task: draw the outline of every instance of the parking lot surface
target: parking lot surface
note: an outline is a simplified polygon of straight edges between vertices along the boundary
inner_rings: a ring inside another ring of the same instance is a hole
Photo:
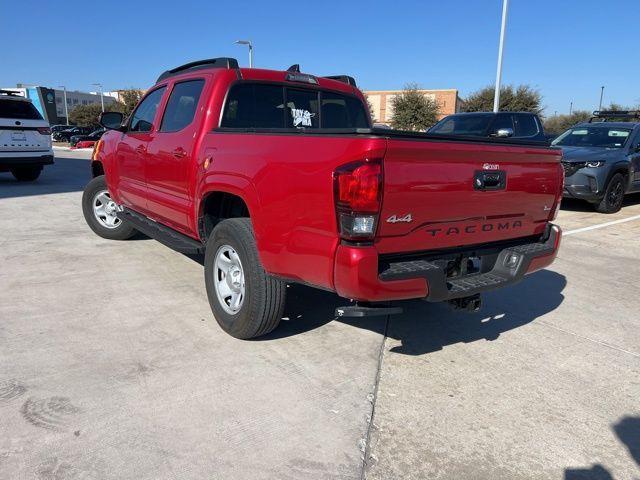
[[[567,202],[557,221],[566,232],[557,263],[514,286],[486,295],[483,311],[472,315],[453,312],[444,305],[410,301],[401,316],[355,321],[333,319],[334,308],[344,302],[333,294],[291,285],[285,320],[273,334],[255,341],[237,341],[220,331],[207,304],[200,258],[181,255],[146,237],[120,243],[97,238],[85,224],[79,203],[89,176],[88,153],[56,150],[57,161],[35,184],[18,184],[8,173],[0,176],[0,479],[198,479],[203,478],[286,479],[358,478],[387,479],[639,478],[640,470],[640,329],[637,244],[640,237],[640,196],[630,197],[620,214],[601,216],[579,202]]]

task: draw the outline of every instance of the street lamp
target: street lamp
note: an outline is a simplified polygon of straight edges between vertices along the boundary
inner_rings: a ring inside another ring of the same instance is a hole
[[[499,44],[498,61],[497,69],[495,90],[494,97],[494,103],[493,112],[499,112],[500,92],[500,88],[502,72],[503,52],[506,24],[508,9],[508,0],[503,0],[502,18]]]
[[[66,86],[58,86],[58,88],[62,88],[63,90],[64,109],[65,113],[66,121],[66,125],[69,125],[69,123],[68,108],[67,101]]]
[[[99,89],[101,101],[102,112],[104,112],[104,99],[102,89],[102,84],[98,83],[94,83],[91,85],[98,87]]]
[[[599,106],[598,110],[601,111],[602,109],[603,94],[605,86],[601,86],[601,93],[600,97]]]
[[[240,45],[246,45],[248,46],[249,54],[249,67],[252,68],[253,66],[253,46],[251,42],[252,41],[244,40],[238,40],[233,43]]]

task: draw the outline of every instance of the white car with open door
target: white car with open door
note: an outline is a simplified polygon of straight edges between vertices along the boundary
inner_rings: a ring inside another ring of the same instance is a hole
[[[0,172],[10,171],[18,181],[34,181],[39,177],[44,165],[53,164],[53,153],[51,141],[51,131],[48,123],[29,100],[12,91],[0,90]]]

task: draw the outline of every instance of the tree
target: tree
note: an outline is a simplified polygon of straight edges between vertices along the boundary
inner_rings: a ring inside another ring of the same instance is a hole
[[[102,108],[100,103],[93,103],[95,104],[81,105],[76,106],[69,114],[69,122],[80,126],[94,126],[98,125],[98,118],[102,112]]]
[[[374,123],[377,121],[375,117],[375,114],[373,105],[370,100],[368,96],[365,93],[365,97],[367,105],[370,115],[372,123]]]
[[[504,111],[519,111],[530,112],[540,115],[543,109],[541,93],[528,85],[521,85],[515,88],[511,85],[501,86],[500,93],[500,99],[499,110]],[[494,86],[487,86],[469,95],[464,101],[463,110],[467,112],[471,112],[484,111],[489,112],[493,110],[494,96]]]
[[[120,96],[121,104],[123,106],[121,111],[127,118],[135,108],[139,102],[143,95],[143,91],[136,89],[129,89],[120,91]]]
[[[423,131],[435,124],[439,113],[439,106],[436,101],[420,92],[416,84],[407,84],[401,94],[396,95],[392,100],[393,115],[391,121],[391,125],[394,129],[418,131]]]
[[[566,114],[560,115],[555,115],[546,119],[544,122],[544,127],[545,133],[559,135],[572,126],[578,123],[586,121],[591,117],[591,113],[587,111],[576,110],[570,115]]]

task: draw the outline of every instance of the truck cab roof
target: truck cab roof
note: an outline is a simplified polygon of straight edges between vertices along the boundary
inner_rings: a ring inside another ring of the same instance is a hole
[[[321,77],[301,72],[298,65],[293,65],[286,70],[261,69],[257,68],[240,68],[236,59],[227,57],[194,61],[163,72],[156,81],[156,85],[162,83],[169,78],[175,81],[182,78],[192,77],[194,73],[215,73],[221,70],[234,70],[239,80],[249,80],[298,84],[310,87],[317,87],[354,94],[359,93],[354,78],[346,75],[336,75]]]

